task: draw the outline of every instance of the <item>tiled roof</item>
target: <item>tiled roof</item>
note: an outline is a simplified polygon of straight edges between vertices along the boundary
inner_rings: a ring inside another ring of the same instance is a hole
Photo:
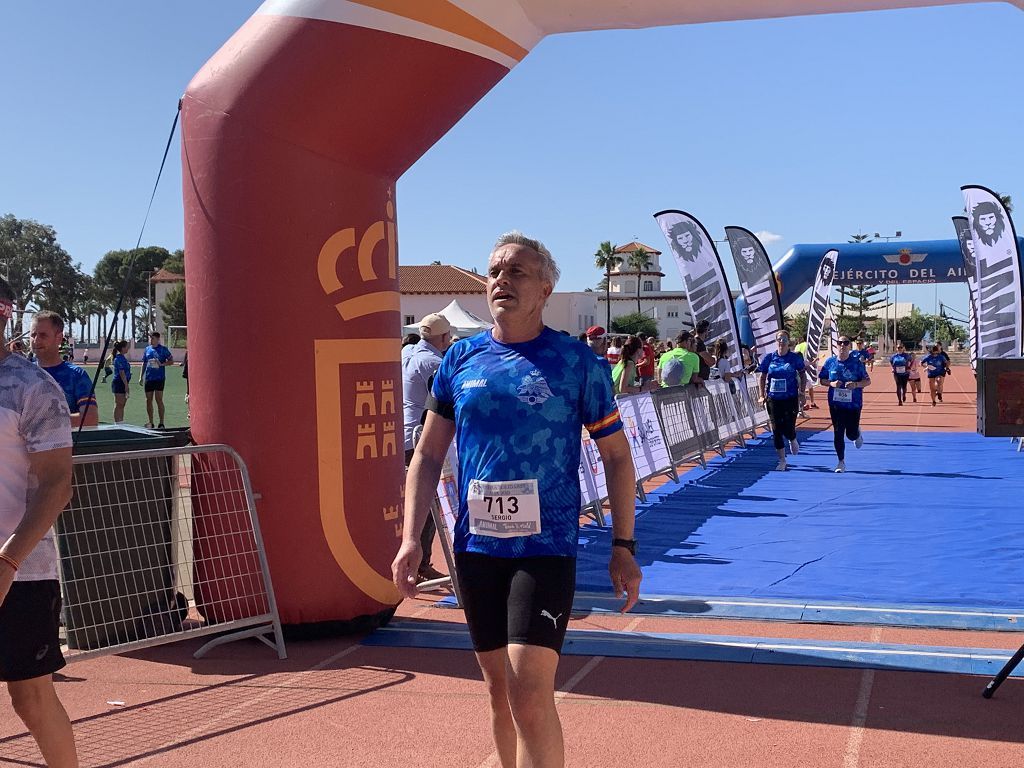
[[[399,286],[401,294],[484,294],[486,290],[486,279],[482,276],[455,266],[434,264],[436,265],[399,265]]]
[[[154,273],[150,280],[151,283],[170,282],[183,282],[185,279],[184,275],[177,274],[161,268]]]
[[[649,246],[638,241],[633,241],[631,242],[617,247],[614,252],[624,254],[631,253],[641,248],[643,248],[648,254],[661,255],[661,252]]]

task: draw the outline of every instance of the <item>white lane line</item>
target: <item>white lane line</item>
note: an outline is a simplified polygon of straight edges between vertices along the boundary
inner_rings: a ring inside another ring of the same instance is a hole
[[[133,762],[135,766],[145,764],[158,757],[164,758],[167,749],[215,731],[217,725],[232,718],[239,713],[270,697],[279,696],[281,688],[290,688],[311,674],[322,670],[359,649],[360,645],[356,643],[325,659],[309,669],[298,672],[281,683],[272,684],[263,691],[235,707],[225,710],[222,714],[207,721],[201,726],[177,735],[175,738],[155,748],[154,754]]]
[[[866,669],[862,676],[852,720],[850,726],[851,730],[844,758],[843,768],[858,768],[861,748],[875,674],[875,669]],[[871,633],[870,642],[878,643],[881,636],[881,628],[875,628]]]

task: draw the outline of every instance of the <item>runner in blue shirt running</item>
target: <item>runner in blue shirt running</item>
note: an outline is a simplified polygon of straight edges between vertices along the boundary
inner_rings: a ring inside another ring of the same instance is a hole
[[[942,387],[947,370],[947,360],[941,352],[941,348],[937,345],[933,345],[928,356],[924,357],[920,362],[922,367],[926,370],[932,405],[936,407],[936,400],[942,401]]]
[[[762,398],[771,419],[773,434],[773,443],[779,458],[776,471],[786,471],[787,465],[784,439],[788,440],[791,452],[796,455],[799,451],[796,429],[796,421],[799,408],[799,393],[803,386],[805,363],[802,355],[790,349],[790,337],[787,331],[781,331],[776,334],[777,351],[766,354],[761,360],[757,368],[760,373],[759,385]]]
[[[837,474],[845,472],[845,438],[853,440],[858,450],[864,443],[860,428],[860,417],[863,405],[863,389],[871,384],[863,357],[851,351],[852,343],[848,336],[841,336],[838,341],[840,354],[828,358],[819,371],[820,383],[829,387],[828,398],[830,413],[834,431],[834,444],[838,462],[834,470]]]
[[[905,401],[907,388],[909,380],[909,362],[904,345],[901,343],[897,346],[896,353],[890,359],[890,363],[892,368],[895,382],[898,405],[903,406]]]
[[[613,531],[609,572],[616,595],[627,594],[623,610],[629,610],[638,598],[641,572],[634,558],[634,468],[614,398],[608,368],[585,344],[543,326],[542,311],[558,277],[558,269],[544,245],[515,232],[500,237],[489,260],[487,294],[495,328],[452,345],[437,372],[424,430],[407,475],[403,540],[393,565],[394,582],[404,596],[413,598],[420,553],[419,535],[435,495],[440,470],[453,436],[458,448],[459,507],[455,533],[456,569],[470,634],[490,695],[492,727],[501,765],[512,766],[534,757],[562,765],[564,749],[554,698],[555,673],[573,600],[580,500],[578,472],[582,429],[586,429],[597,445],[606,468]],[[532,723],[517,732],[516,724]]]

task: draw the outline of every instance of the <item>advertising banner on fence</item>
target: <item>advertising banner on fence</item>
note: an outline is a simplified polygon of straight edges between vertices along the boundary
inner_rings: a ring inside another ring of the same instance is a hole
[[[437,497],[444,520],[449,531],[450,537],[454,536],[456,520],[459,508],[458,463],[456,446],[454,440],[450,446],[444,462],[437,486]]]
[[[666,470],[672,464],[667,443],[662,433],[653,398],[650,392],[618,398],[617,399],[626,437],[629,444],[637,479],[645,479]]]
[[[705,337],[709,342],[721,339],[727,341],[730,370],[740,369],[739,336],[734,304],[720,259],[711,236],[697,220],[687,213],[676,210],[665,210],[654,215],[668,242],[681,275],[694,323],[705,320],[710,324]]]
[[[783,327],[783,314],[777,285],[772,267],[763,246],[753,233],[741,227],[727,226],[725,230],[739,278],[742,294],[746,303],[758,358],[775,350],[775,335]]]
[[[972,370],[976,370],[978,345],[976,304],[977,300],[977,274],[974,251],[974,246],[967,217],[957,216],[952,218],[963,257],[965,273],[969,291],[969,297],[968,314],[969,318],[970,360]]]
[[[599,502],[608,496],[605,473],[605,469],[596,444],[585,429],[582,429],[582,436],[581,459],[579,469],[579,473],[581,493],[581,506],[587,506]]]
[[[978,296],[976,307],[979,359],[1018,357],[1022,352],[1022,291],[1020,259],[1013,222],[997,195],[985,187],[969,185],[962,188],[974,250]]]
[[[826,319],[830,310],[830,295],[839,251],[831,249],[823,255],[815,276],[808,314],[807,340],[808,350],[819,350]],[[807,372],[817,379],[817,369],[815,364],[813,372]],[[817,359],[811,362],[817,363]]]

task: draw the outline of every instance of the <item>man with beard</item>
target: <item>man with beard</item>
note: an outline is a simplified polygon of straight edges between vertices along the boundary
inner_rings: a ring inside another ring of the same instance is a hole
[[[699,229],[692,221],[682,220],[673,225],[669,231],[669,238],[672,249],[676,255],[686,261],[691,262],[696,260],[700,250],[702,239]]]

